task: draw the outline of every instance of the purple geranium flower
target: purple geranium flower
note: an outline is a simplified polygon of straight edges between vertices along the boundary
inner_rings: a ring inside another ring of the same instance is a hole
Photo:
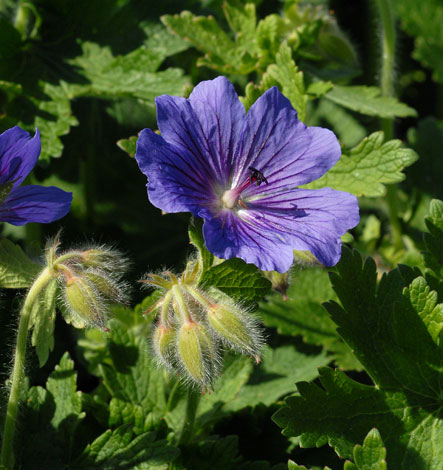
[[[210,81],[205,81],[196,86],[189,99],[164,95],[156,99],[158,124],[161,137],[148,128],[142,131],[137,143],[136,159],[141,170],[149,178],[148,195],[152,204],[167,212],[189,211],[205,220],[203,231],[207,249],[220,258],[238,257],[265,270],[288,271],[293,261],[293,250],[310,250],[324,265],[333,265],[338,262],[341,252],[340,236],[360,222],[357,200],[352,194],[327,188],[316,190],[298,189],[298,187],[319,178],[335,164],[341,155],[339,143],[331,131],[317,127],[306,127],[298,118],[288,99],[275,87],[265,92],[246,114],[231,83],[223,76]]]
[[[30,222],[48,223],[61,218],[70,210],[72,199],[72,194],[55,187],[44,187],[35,185],[19,186],[36,164],[41,150],[40,136],[38,130],[31,139],[29,133],[16,126],[0,134],[0,221],[6,222],[16,225],[23,225]]]

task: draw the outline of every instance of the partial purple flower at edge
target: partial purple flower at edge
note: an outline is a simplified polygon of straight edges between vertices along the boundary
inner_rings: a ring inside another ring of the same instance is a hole
[[[6,222],[16,225],[22,225],[32,222],[48,223],[59,219],[69,212],[72,200],[72,194],[55,187],[44,187],[36,185],[19,186],[34,167],[38,160],[41,148],[40,137],[38,129],[32,139],[27,131],[16,126],[0,134],[0,221]]]
[[[348,193],[327,188],[315,190],[297,188],[319,178],[337,162],[341,154],[339,143],[331,131],[317,127],[308,127],[298,120],[296,111],[276,87],[267,90],[246,113],[231,83],[224,76],[198,84],[188,99],[165,95],[156,98],[158,125],[161,137],[148,128],[142,131],[137,142],[136,159],[141,170],[148,178],[148,196],[153,205],[167,212],[189,212],[205,220],[203,230],[206,246],[217,257],[225,259],[237,257],[264,270],[288,271],[293,261],[293,250],[310,250],[322,264],[334,266],[341,257],[341,235],[359,223],[359,211],[356,197]]]

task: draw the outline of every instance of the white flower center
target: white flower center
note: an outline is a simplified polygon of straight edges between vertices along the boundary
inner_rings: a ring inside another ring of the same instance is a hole
[[[238,188],[233,188],[235,189],[228,190],[224,192],[221,198],[221,200],[223,207],[229,209],[233,209],[237,204],[239,198],[240,192],[239,194]]]

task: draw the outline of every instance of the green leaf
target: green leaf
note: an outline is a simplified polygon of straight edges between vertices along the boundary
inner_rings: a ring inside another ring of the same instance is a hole
[[[296,464],[296,463],[291,460],[288,460],[288,470],[308,470],[307,467],[306,467],[302,465],[301,466]],[[322,470],[332,470],[328,467],[324,467],[324,469]],[[316,467],[314,468],[318,468],[320,467]]]
[[[62,82],[57,86],[44,82],[40,82],[41,89],[45,96],[43,98],[39,97],[30,97],[31,100],[40,112],[36,114],[31,131],[38,127],[41,133],[41,140],[42,148],[40,156],[42,160],[61,156],[63,147],[60,137],[69,133],[70,127],[78,125],[78,121],[72,114],[69,94],[66,88],[66,84]],[[29,129],[23,122],[22,126]]]
[[[109,47],[101,47],[97,44],[92,42],[82,42],[83,54],[71,60],[70,63],[78,67],[78,71],[91,82],[86,85],[70,85],[69,88],[73,97],[88,96],[97,97],[105,99],[126,98],[136,98],[153,104],[155,97],[162,94],[181,95],[187,80],[180,69],[169,68],[162,71],[157,71],[159,56],[144,45],[124,56],[113,56]]]
[[[307,90],[307,94],[315,96],[316,98],[320,98],[321,97],[333,88],[334,84],[330,81],[317,81],[310,83]]]
[[[82,410],[82,396],[76,387],[76,380],[77,374],[75,370],[73,361],[69,358],[69,354],[65,353],[49,377],[46,384],[46,390],[41,387],[31,387],[23,404],[24,412],[20,420],[26,431],[20,434],[20,448],[18,467],[25,469],[44,468],[50,470],[65,468],[72,458],[76,431],[85,414]]]
[[[92,444],[88,445],[81,455],[73,464],[71,468],[74,470],[107,470],[120,468],[129,470],[146,469],[166,470],[171,467],[167,464],[171,462],[177,457],[179,450],[168,444],[167,440],[155,440],[155,433],[145,433],[132,439],[132,434],[130,426],[124,425],[114,430],[108,430],[96,439]]]
[[[202,273],[206,272],[212,266],[214,259],[214,255],[209,252],[205,245],[202,229],[202,220],[192,217],[188,229],[188,234],[191,242],[197,250],[198,250],[202,265]]]
[[[443,84],[443,64],[441,60],[443,52],[443,33],[441,27],[443,20],[443,6],[439,0],[424,0],[418,3],[413,0],[394,0],[396,10],[401,20],[402,27],[406,32],[415,37],[415,48],[413,54],[414,58],[433,70],[433,79]]]
[[[46,363],[50,352],[54,349],[54,331],[56,311],[57,284],[57,280],[52,279],[42,291],[32,308],[29,328],[33,328],[32,336],[31,340],[32,344],[36,349],[40,367]]]
[[[325,98],[330,100],[339,105],[357,112],[371,116],[376,116],[384,118],[401,117],[416,116],[417,114],[415,110],[400,102],[396,98],[379,96],[381,92],[378,87],[356,86],[348,86],[334,85],[333,89],[326,94]]]
[[[135,433],[140,434],[157,425],[162,416],[166,406],[163,373],[160,369],[155,367],[149,355],[145,337],[135,333],[132,329],[128,329],[120,322],[112,319],[110,335],[107,342],[107,348],[110,357],[100,365],[100,372],[103,377],[103,383],[112,396],[110,422],[114,426],[129,422],[133,423]]]
[[[318,367],[327,365],[330,361],[325,352],[315,355],[306,355],[297,351],[294,346],[282,346],[275,349],[268,347],[264,349],[262,361],[258,366],[253,368],[252,373],[248,381],[231,400],[227,400],[223,410],[233,412],[248,407],[253,407],[261,403],[267,406],[270,406],[283,396],[293,392],[294,383],[303,380],[314,380],[318,375]]]
[[[77,391],[76,381],[77,377],[77,373],[74,369],[74,363],[69,357],[67,351],[62,357],[59,364],[50,375],[47,381],[46,387],[54,399],[55,405],[55,411],[50,423],[60,432],[63,432],[68,442],[72,442],[73,438],[73,434],[76,428],[85,415],[82,411],[82,405],[81,392]]]
[[[288,300],[284,301],[279,294],[275,293],[260,304],[258,313],[267,327],[275,327],[280,334],[295,336],[300,334],[304,341],[310,344],[322,346],[328,351],[332,352],[335,360],[339,366],[345,369],[354,369],[361,370],[361,366],[349,349],[336,332],[336,325],[329,317],[326,310],[320,305],[328,300],[336,298],[330,283],[327,271],[321,268],[295,268],[291,273],[291,283],[287,292]]]
[[[252,3],[244,3],[239,0],[226,0],[223,5],[224,13],[227,21],[232,31],[236,32],[236,38],[237,42],[243,41],[246,43],[250,43],[255,40],[256,28],[256,16],[255,5]]]
[[[410,187],[417,188],[420,192],[435,198],[443,199],[443,186],[441,183],[441,176],[443,173],[443,160],[441,157],[441,150],[443,147],[443,121],[439,121],[430,115],[419,121],[416,128],[409,129],[407,134],[409,146],[415,150],[420,157],[413,170],[408,172],[407,179]],[[417,213],[414,219],[421,224],[423,223],[423,213]],[[418,227],[422,232],[425,227]],[[426,211],[428,203],[424,205]]]
[[[143,30],[148,37],[143,44],[149,52],[151,59],[150,71],[156,71],[165,59],[189,48],[189,44],[181,38],[174,34],[172,34],[162,25],[158,23],[149,23],[143,26]]]
[[[354,447],[353,454],[354,463],[349,462],[345,462],[344,470],[387,470],[386,461],[386,450],[383,446],[383,442],[377,429],[373,428],[364,439],[363,446],[357,445]]]
[[[326,120],[331,126],[341,142],[347,147],[354,146],[364,138],[367,133],[365,128],[351,114],[341,107],[326,99],[322,99],[319,103],[316,113],[317,116]]]
[[[23,90],[22,91],[22,87],[19,83],[9,82],[11,81],[0,80],[0,90],[4,92],[6,95],[8,100],[10,100],[14,97],[21,94]]]
[[[292,58],[292,54],[291,50],[287,44],[283,43],[280,47],[279,51],[276,55],[276,64],[272,64],[267,69],[263,79],[264,84],[268,78],[276,81],[279,85],[280,90],[290,101],[292,105],[297,111],[300,120],[304,122],[306,115],[306,105],[309,98],[305,93],[303,77],[303,73],[299,71]],[[266,88],[270,88],[268,85]]]
[[[437,295],[431,291],[422,277],[414,278],[417,272],[405,266],[383,275],[377,287],[375,262],[370,258],[363,264],[360,255],[345,248],[336,272],[331,275],[332,283],[341,303],[329,302],[326,307],[335,323],[339,325],[339,333],[351,348],[374,382],[375,386],[362,385],[340,372],[325,368],[320,369],[320,386],[303,382],[296,384],[301,396],[287,398],[287,404],[273,416],[286,435],[299,436],[302,447],[320,446],[329,443],[341,457],[351,457],[353,443],[361,441],[370,427],[377,427],[385,443],[392,467],[400,469],[429,470],[443,466],[443,448],[438,444],[443,438],[443,421],[441,417],[441,375],[443,371],[443,353],[438,336],[442,323],[442,304],[437,305]]]
[[[215,287],[232,297],[238,300],[252,302],[256,302],[262,299],[270,290],[271,284],[254,265],[248,264],[237,258],[232,258],[212,267],[204,273],[200,281],[202,287]]]
[[[232,0],[226,4],[225,13],[232,26],[236,31],[236,37],[234,42],[222,29],[212,16],[206,17],[196,16],[188,11],[184,11],[179,15],[166,15],[160,18],[165,25],[178,35],[206,54],[198,60],[198,65],[203,65],[227,74],[231,73],[248,74],[254,70],[257,59],[253,57],[259,52],[253,32],[253,26],[255,22],[255,7],[249,3],[245,5]]]
[[[361,141],[357,146],[350,150],[349,155],[344,154],[334,167],[319,179],[303,187],[313,189],[326,187],[349,192],[357,196],[377,197],[385,195],[386,191],[385,184],[390,184],[402,181],[405,177],[401,170],[415,162],[418,157],[413,150],[401,147],[401,140],[393,140],[383,143],[383,132],[375,132]]]
[[[201,397],[197,412],[195,424],[195,428],[202,431],[207,427],[211,426],[229,413],[229,410],[224,408],[226,404],[234,400],[241,388],[248,380],[252,370],[253,364],[250,358],[229,355],[224,361],[224,365],[222,374],[215,382],[212,392]],[[185,387],[178,383],[174,393],[169,397],[168,410],[165,419],[169,427],[180,434],[185,419],[186,413],[187,391]]]
[[[129,154],[130,157],[135,157],[136,149],[136,145],[138,138],[138,136],[131,136],[127,139],[121,139],[117,141],[117,145],[120,149]]]
[[[31,261],[19,246],[6,239],[0,240],[0,287],[5,288],[12,288],[17,289],[30,287],[42,268],[41,266]]]
[[[443,202],[435,199],[431,201],[430,208],[430,215],[424,218],[429,232],[424,234],[424,240],[426,249],[423,255],[426,266],[426,277],[428,282],[432,283],[432,287],[437,290],[440,296],[443,295]]]
[[[304,121],[306,112],[306,105],[308,100],[308,96],[305,92],[303,73],[299,71],[292,58],[292,51],[286,43],[282,43],[276,55],[276,63],[268,66],[259,85],[249,83],[245,89],[245,97],[240,98],[247,111],[251,106],[265,91],[274,86],[278,86],[280,90],[290,101],[292,105],[297,111],[300,119]]]

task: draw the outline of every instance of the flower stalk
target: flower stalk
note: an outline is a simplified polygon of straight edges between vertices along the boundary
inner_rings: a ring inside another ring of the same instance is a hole
[[[260,351],[264,341],[262,333],[257,321],[247,310],[236,303],[228,296],[215,288],[203,289],[198,286],[198,274],[201,270],[200,261],[193,259],[187,263],[185,271],[179,277],[166,270],[160,275],[151,273],[142,282],[164,291],[163,296],[150,307],[145,313],[155,312],[158,317],[152,336],[152,345],[158,364],[182,377],[185,382],[198,387],[204,392],[211,389],[220,369],[221,363],[221,345],[251,357],[260,363]],[[189,396],[189,414],[195,413],[192,396]],[[192,428],[193,418],[186,418],[189,424],[183,426]],[[189,434],[186,430],[183,434]]]
[[[4,425],[2,446],[0,464],[8,469],[12,469],[14,464],[13,447],[15,428],[19,403],[21,387],[24,377],[24,368],[26,353],[27,338],[30,316],[32,311],[32,307],[42,291],[53,277],[50,269],[45,268],[41,273],[32,286],[27,295],[25,301],[21,310],[16,343],[13,369],[11,377],[11,385],[6,413]]]

